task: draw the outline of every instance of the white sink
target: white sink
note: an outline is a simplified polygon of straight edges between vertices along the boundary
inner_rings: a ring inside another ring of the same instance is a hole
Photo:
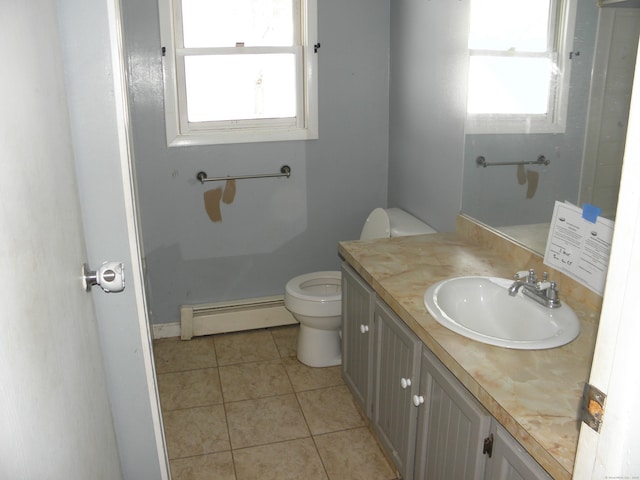
[[[435,284],[426,290],[424,297],[426,308],[441,325],[468,338],[487,344],[515,349],[547,349],[562,346],[576,338],[580,330],[579,321],[574,311],[564,303],[560,307],[551,309],[543,306],[519,292],[516,296],[510,296],[507,290],[514,280],[492,277],[470,276],[448,279]]]

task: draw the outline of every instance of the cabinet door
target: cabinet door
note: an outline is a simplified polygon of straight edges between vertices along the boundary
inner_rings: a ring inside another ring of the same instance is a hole
[[[343,263],[342,276],[342,370],[345,381],[350,388],[356,400],[367,416],[371,419],[372,409],[371,402],[372,398],[373,332],[373,316],[375,295],[371,288],[347,265]]]
[[[487,461],[487,480],[546,480],[552,478],[523,448],[507,431],[494,420],[491,430],[493,437],[493,442],[492,455]]]
[[[402,477],[408,479],[413,478],[417,409],[412,402],[412,397],[417,390],[419,379],[419,364],[422,345],[419,340],[389,308],[386,304],[378,300],[375,307],[374,319],[376,326],[375,367],[374,376],[374,428],[382,444],[394,461]]]
[[[491,416],[464,387],[425,346],[422,351],[419,399],[424,401],[419,410],[416,450],[415,479],[461,480],[482,480],[485,472],[485,457],[483,453],[483,440],[490,435]]]

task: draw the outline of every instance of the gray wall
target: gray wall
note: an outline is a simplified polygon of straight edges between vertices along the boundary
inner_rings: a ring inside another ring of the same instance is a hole
[[[467,43],[469,0],[457,1],[391,0],[390,142],[389,163],[389,205],[403,208],[425,221],[441,232],[455,230],[455,217],[460,212],[464,139],[464,120],[466,112]]]
[[[357,238],[366,216],[375,207],[387,205],[389,35],[390,0],[325,0],[318,2],[319,14],[319,139],[305,142],[281,142],[203,147],[167,148],[164,131],[161,59],[156,0],[123,0],[124,34],[128,61],[134,150],[143,242],[145,251],[148,291],[154,323],[177,322],[179,305],[230,300],[282,294],[287,280],[296,275],[314,270],[338,268],[337,241]],[[196,183],[195,174],[202,169],[212,176],[277,172],[284,163],[292,167],[292,178],[242,180],[238,182],[235,201],[221,208],[222,222],[212,223],[204,210],[203,193],[222,185]]]
[[[455,217],[461,210],[464,184],[465,212],[480,204],[493,205],[488,211],[499,211],[503,205],[517,205],[524,192],[508,187],[507,170],[475,169],[474,159],[481,154],[496,162],[513,156],[499,150],[510,144],[520,152],[539,151],[540,142],[553,162],[553,175],[542,176],[536,198],[544,207],[532,202],[514,210],[518,219],[524,210],[546,213],[556,196],[547,193],[565,189],[567,198],[576,197],[579,179],[576,170],[581,158],[583,122],[570,122],[568,135],[496,138],[476,135],[467,139],[465,152],[464,120],[466,112],[467,49],[469,0],[372,0],[328,0],[319,3],[319,72],[320,140],[304,142],[287,142],[167,149],[164,136],[160,44],[155,0],[124,0],[125,41],[128,54],[137,181],[147,265],[147,279],[154,323],[177,322],[179,305],[282,294],[286,281],[294,275],[319,269],[336,269],[340,261],[335,251],[337,241],[356,238],[369,211],[378,206],[401,207],[441,231],[455,230]],[[293,167],[291,179],[263,179],[239,181],[235,202],[222,207],[222,222],[212,223],[205,213],[202,194],[218,185],[199,185],[193,177],[201,169],[213,176],[275,172],[285,163]],[[580,2],[576,49],[582,52],[573,65],[575,78],[588,78],[598,9],[589,2]],[[582,118],[588,92],[588,81],[573,88],[571,114]],[[488,192],[502,194],[489,199]]]
[[[543,223],[551,220],[555,200],[577,202],[579,187],[589,93],[598,15],[596,2],[580,2],[578,6],[573,50],[580,53],[572,61],[571,80],[567,128],[565,134],[470,135],[466,136],[464,180],[463,212],[492,226],[506,226],[516,224]],[[539,173],[537,191],[531,199],[526,199],[527,185],[518,184],[516,166],[478,168],[475,163],[477,155],[485,156],[487,162],[533,161],[542,153],[552,162],[547,166],[528,166],[527,169]]]

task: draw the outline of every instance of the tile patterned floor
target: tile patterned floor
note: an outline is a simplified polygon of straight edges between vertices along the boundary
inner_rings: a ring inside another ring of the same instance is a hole
[[[352,396],[342,379],[340,367],[311,368],[299,363],[295,356],[298,327],[292,326],[196,338],[187,342],[175,338],[154,340],[154,352],[172,480],[268,480],[272,479],[337,480],[391,480],[396,478],[395,471],[387,461],[355,405]]]

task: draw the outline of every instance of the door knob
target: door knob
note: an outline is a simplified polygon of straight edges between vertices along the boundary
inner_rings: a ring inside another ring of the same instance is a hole
[[[82,278],[83,286],[86,291],[90,290],[92,286],[99,285],[106,293],[115,292],[121,292],[125,288],[124,269],[124,264],[119,262],[105,262],[95,271],[90,270],[87,264],[83,264]]]

